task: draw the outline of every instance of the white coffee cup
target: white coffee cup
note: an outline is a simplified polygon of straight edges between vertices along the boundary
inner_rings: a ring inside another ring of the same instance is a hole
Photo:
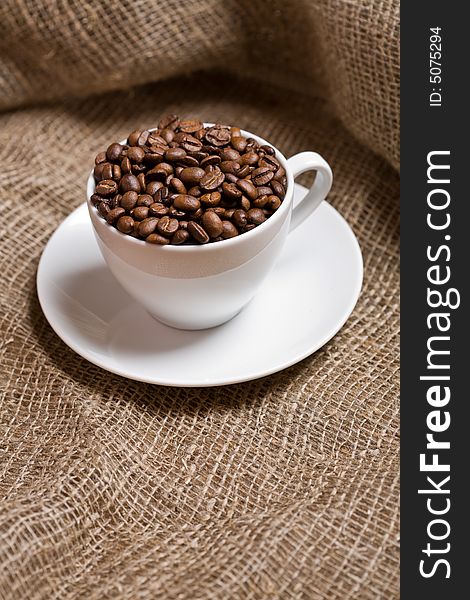
[[[233,318],[250,301],[278,258],[289,233],[308,217],[320,205],[332,186],[332,172],[328,164],[319,154],[312,152],[303,152],[287,159],[273,146],[276,157],[286,171],[287,181],[286,195],[279,209],[263,223],[250,231],[233,238],[204,245],[160,246],[123,234],[103,220],[89,199],[96,189],[93,171],[89,176],[87,187],[88,208],[97,241],[103,256],[114,276],[126,291],[156,319],[174,328],[196,330],[217,326]],[[312,170],[318,172],[310,190],[293,210],[294,180],[300,174]],[[242,135],[256,139],[261,144],[273,145],[250,132],[243,131]]]

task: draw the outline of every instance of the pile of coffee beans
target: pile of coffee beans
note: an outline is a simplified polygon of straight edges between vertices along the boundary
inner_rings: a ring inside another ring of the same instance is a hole
[[[239,128],[218,124],[207,128],[198,120],[182,120],[174,114],[161,119],[156,131],[136,130],[129,135],[126,144],[112,143],[107,150],[96,155],[94,173],[96,185],[91,201],[105,220],[121,232],[154,244],[201,244],[220,241],[240,235],[260,225],[278,209],[285,195],[287,182],[285,170],[276,158],[274,149],[267,145],[259,145],[255,139],[243,137]]]

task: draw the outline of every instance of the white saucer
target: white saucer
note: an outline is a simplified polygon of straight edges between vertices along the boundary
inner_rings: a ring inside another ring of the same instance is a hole
[[[290,235],[280,259],[256,296],[243,311],[228,323],[212,329],[200,331],[180,331],[158,323],[132,300],[113,278],[98,250],[85,203],[77,209],[55,230],[42,255],[37,272],[37,289],[42,310],[54,330],[67,345],[87,360],[111,372],[136,380],[170,386],[210,386],[231,384],[255,379],[281,370],[301,360],[320,348],[338,332],[356,305],[362,282],[362,257],[358,243],[348,224],[332,206],[324,201],[314,214]],[[295,196],[297,200],[305,194],[306,188],[296,185]]]

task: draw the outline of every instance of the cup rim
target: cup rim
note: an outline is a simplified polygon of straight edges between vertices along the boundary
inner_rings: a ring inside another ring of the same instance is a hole
[[[275,156],[281,163],[286,172],[287,182],[286,192],[283,200],[278,210],[264,222],[251,230],[234,237],[226,239],[214,243],[179,245],[166,245],[150,244],[145,241],[120,232],[118,229],[105,222],[99,214],[97,208],[92,204],[90,199],[95,190],[96,184],[94,177],[94,169],[92,169],[87,181],[87,203],[95,216],[99,219],[103,220],[106,224],[110,231],[110,235],[116,235],[122,240],[126,240],[130,243],[154,248],[155,250],[168,253],[173,252],[205,252],[214,251],[218,248],[227,249],[229,245],[234,246],[244,243],[244,240],[248,241],[253,239],[257,235],[262,235],[268,226],[274,226],[284,215],[289,209],[292,201],[294,180],[286,158],[278,148],[263,138],[246,130],[241,129],[242,136],[254,138],[261,145],[270,145],[275,151]],[[216,124],[210,123],[203,122],[204,127],[210,127]],[[154,131],[159,128],[155,127],[147,130]],[[119,143],[124,144],[127,140],[123,140]]]

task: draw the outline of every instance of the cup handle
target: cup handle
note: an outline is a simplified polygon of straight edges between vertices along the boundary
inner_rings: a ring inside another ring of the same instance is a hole
[[[332,170],[328,164],[318,153],[310,152],[302,152],[288,159],[287,162],[292,172],[294,179],[299,175],[307,171],[316,170],[317,174],[314,183],[308,192],[296,207],[293,209],[290,227],[291,232],[297,227],[311,214],[315,211],[327,195],[331,187],[333,179]]]

